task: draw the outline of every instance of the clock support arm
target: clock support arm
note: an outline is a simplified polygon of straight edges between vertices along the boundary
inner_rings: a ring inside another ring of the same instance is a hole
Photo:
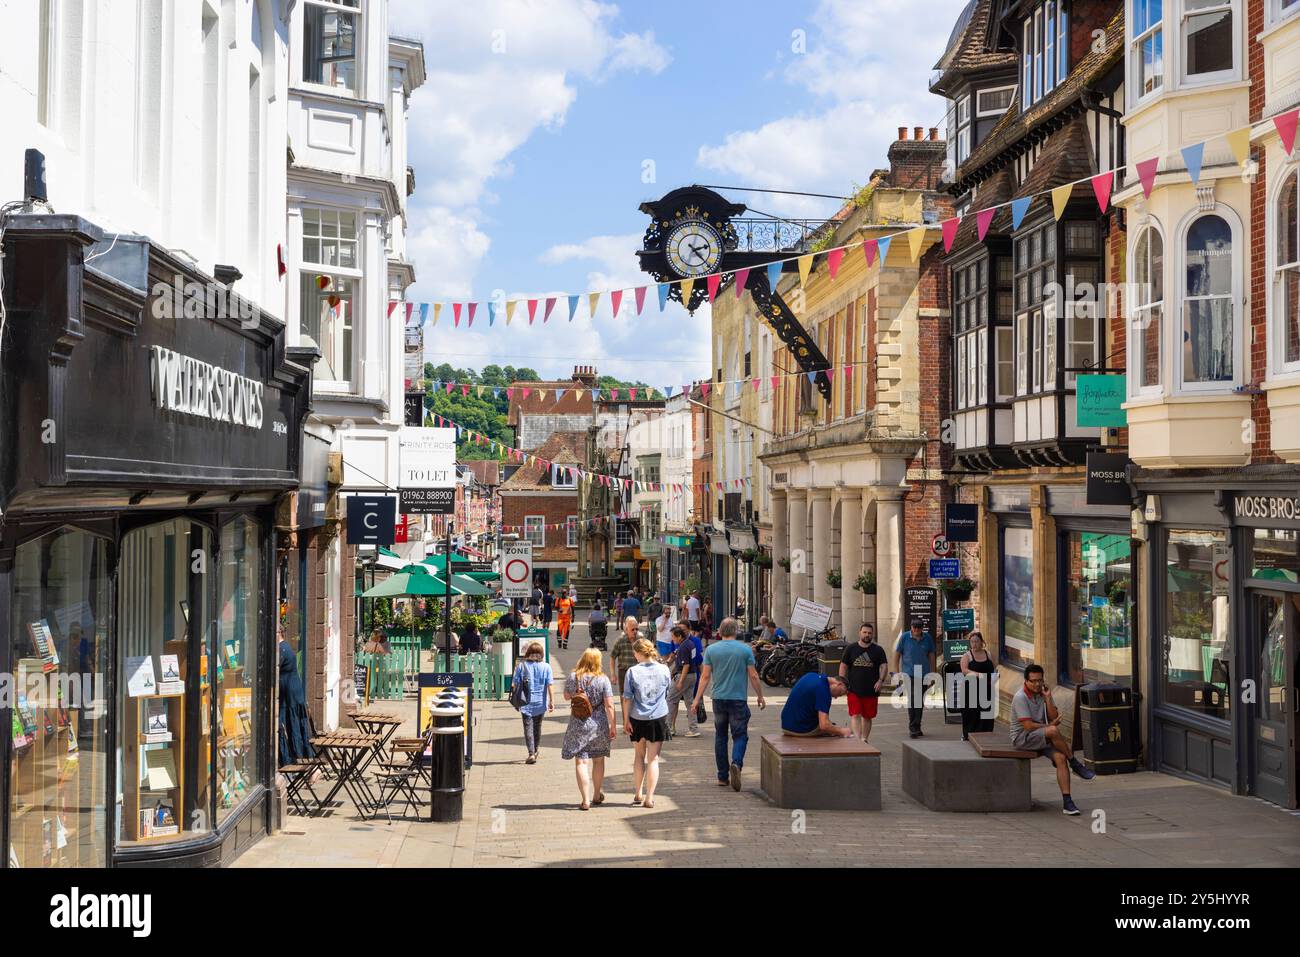
[[[830,363],[821,352],[815,341],[809,336],[781,296],[771,288],[765,270],[756,269],[751,272],[746,287],[759,312],[784,344],[789,347],[796,363],[803,372],[818,372],[815,381],[816,387],[826,401],[831,401],[830,380],[826,372],[830,367]]]

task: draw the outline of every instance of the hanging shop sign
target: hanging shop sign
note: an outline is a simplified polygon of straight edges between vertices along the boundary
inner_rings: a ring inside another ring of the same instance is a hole
[[[404,425],[414,427],[423,426],[424,416],[424,403],[425,393],[417,391],[409,391],[405,394],[404,409]]]
[[[1212,546],[1212,596],[1227,596],[1231,594],[1231,547],[1226,544],[1217,544]]]
[[[355,495],[347,498],[347,544],[391,545],[395,543],[397,508],[397,499],[392,496]]]
[[[1126,506],[1131,504],[1132,494],[1128,479],[1128,456],[1121,454],[1089,452],[1086,457],[1086,505],[1113,505]]]
[[[948,503],[945,507],[945,537],[949,543],[978,541],[978,504]]]
[[[1122,374],[1082,374],[1077,376],[1076,413],[1078,427],[1123,427],[1127,425],[1127,415],[1122,406],[1127,399],[1126,390],[1126,376]]]

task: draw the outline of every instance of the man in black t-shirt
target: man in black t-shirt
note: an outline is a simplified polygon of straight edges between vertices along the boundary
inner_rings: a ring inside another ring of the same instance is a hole
[[[847,698],[851,729],[864,743],[868,741],[873,721],[877,714],[880,690],[888,673],[887,655],[874,640],[874,625],[864,624],[860,627],[858,641],[851,644],[846,648],[839,668],[839,674],[848,686]]]

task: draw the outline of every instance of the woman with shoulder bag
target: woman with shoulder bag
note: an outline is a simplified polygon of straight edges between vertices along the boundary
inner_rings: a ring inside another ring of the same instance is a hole
[[[553,674],[550,665],[543,660],[544,650],[540,642],[532,642],[527,647],[524,660],[517,667],[512,684],[517,686],[527,682],[528,698],[519,709],[523,722],[525,744],[528,752],[527,764],[536,764],[540,745],[542,720],[545,713],[554,710],[552,688]]]
[[[613,693],[608,678],[603,675],[602,657],[599,650],[588,648],[565,682],[564,698],[571,702],[571,715],[562,746],[562,759],[575,759],[575,771],[580,797],[580,810],[603,804],[605,797],[602,788],[606,760],[617,732],[614,717]]]

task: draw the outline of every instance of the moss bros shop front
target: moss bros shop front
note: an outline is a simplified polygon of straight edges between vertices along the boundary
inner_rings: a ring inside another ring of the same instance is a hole
[[[1158,473],[1135,470],[1134,482],[1142,496],[1150,601],[1147,611],[1153,665],[1149,688],[1153,764],[1159,769],[1231,788],[1235,793],[1255,795],[1287,808],[1296,808],[1297,629],[1300,607],[1300,481],[1292,467],[1263,465],[1242,472],[1158,478]]]
[[[19,216],[5,230],[4,293],[8,313],[0,398],[0,620],[9,625],[0,643],[0,670],[7,680],[0,718],[11,732],[0,736],[0,835],[3,867],[202,866],[227,862],[269,830],[273,804],[275,651],[272,573],[274,507],[278,498],[297,487],[303,422],[310,396],[310,371],[286,359],[283,327],[143,237],[109,237],[76,216]]]

